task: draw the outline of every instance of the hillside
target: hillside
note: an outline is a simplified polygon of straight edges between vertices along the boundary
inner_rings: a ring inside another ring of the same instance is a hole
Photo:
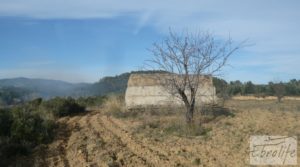
[[[71,96],[76,93],[77,89],[88,86],[89,84],[74,84],[62,81],[57,80],[41,79],[34,79],[26,78],[20,77],[22,78],[2,79],[0,81],[0,88],[7,87],[15,88],[20,89],[27,90],[27,92],[31,94],[31,96],[41,97],[46,98],[50,98],[56,96]]]
[[[66,97],[68,96],[76,98],[79,97],[98,96],[102,95],[113,94],[125,93],[125,92],[130,74],[135,73],[153,73],[153,71],[134,71],[132,72],[124,73],[119,75],[113,76],[109,76],[102,78],[97,82],[93,83],[71,83],[63,81],[56,80],[42,79],[33,79],[21,77],[20,78],[4,79],[0,79],[0,101],[6,99],[8,95],[15,94],[19,94],[18,95],[10,97],[12,99],[26,100],[35,98],[40,97],[47,99],[55,97]]]
[[[73,97],[90,96],[104,95],[110,93],[120,93],[125,92],[126,87],[127,83],[130,73],[126,73],[112,77],[105,77],[101,79],[95,83],[72,83],[56,80],[42,79],[20,78],[4,79],[0,79],[0,98],[3,99],[11,98],[14,99],[30,99],[40,97],[47,99],[52,98],[57,96],[60,97],[64,97],[69,96]]]

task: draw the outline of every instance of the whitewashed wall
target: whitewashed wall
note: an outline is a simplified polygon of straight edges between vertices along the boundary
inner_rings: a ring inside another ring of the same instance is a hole
[[[183,103],[178,97],[174,96],[167,92],[163,86],[156,84],[153,79],[149,79],[151,74],[132,74],[129,79],[128,84],[126,91],[125,98],[126,107],[131,108],[150,106],[163,105],[183,105]],[[208,103],[215,101],[215,89],[211,82],[202,85],[198,90],[196,98],[197,104]]]

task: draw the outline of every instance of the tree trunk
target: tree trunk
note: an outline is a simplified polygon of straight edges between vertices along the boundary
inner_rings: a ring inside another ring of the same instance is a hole
[[[187,109],[186,114],[186,120],[187,124],[191,124],[193,121],[194,108],[193,104],[192,106],[186,107],[186,111]]]

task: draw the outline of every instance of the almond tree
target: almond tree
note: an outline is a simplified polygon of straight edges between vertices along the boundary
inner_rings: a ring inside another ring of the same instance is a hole
[[[168,36],[164,40],[159,43],[154,43],[152,48],[150,50],[153,55],[152,59],[148,61],[147,65],[153,69],[167,72],[166,77],[158,77],[164,87],[173,95],[177,95],[183,102],[186,109],[186,123],[192,123],[195,109],[197,92],[199,87],[203,86],[203,79],[217,75],[226,64],[229,57],[242,46],[242,43],[233,47],[233,42],[230,37],[224,41],[225,40],[218,39],[212,34],[208,32],[203,32],[193,33],[185,32],[180,34],[170,31]]]

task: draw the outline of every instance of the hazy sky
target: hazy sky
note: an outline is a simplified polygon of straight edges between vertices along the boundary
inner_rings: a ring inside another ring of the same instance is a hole
[[[251,80],[257,83],[266,83],[272,80],[288,80],[293,78],[300,79],[300,0],[294,0],[215,0],[153,0],[149,1],[133,0],[122,1],[80,0],[0,0],[0,78],[24,77],[57,79],[74,82],[93,82],[104,76],[114,75],[133,70],[138,70],[151,55],[147,50],[153,42],[161,40],[171,26],[176,31],[187,29],[191,31],[198,30],[208,30],[221,38],[226,38],[230,34],[233,39],[238,42],[248,39],[252,46],[242,49],[229,59],[230,66],[223,71],[223,78],[230,80],[240,80],[244,81]]]

